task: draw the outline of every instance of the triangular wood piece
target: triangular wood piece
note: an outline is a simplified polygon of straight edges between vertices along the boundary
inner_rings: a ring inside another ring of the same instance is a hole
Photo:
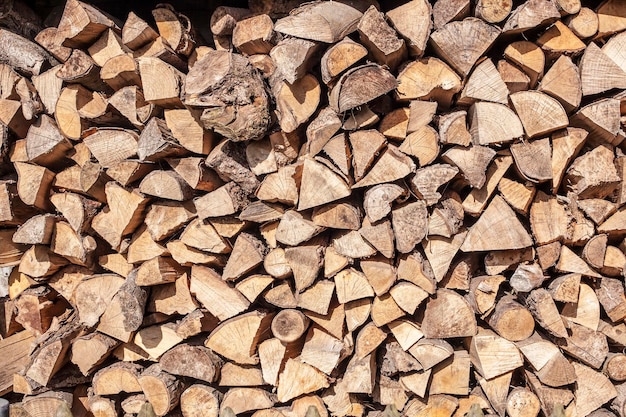
[[[489,147],[477,145],[467,147],[456,146],[446,151],[442,156],[443,160],[458,167],[462,174],[472,187],[476,188],[480,188],[484,185],[486,178],[487,167],[496,154],[496,151]]]
[[[217,353],[240,364],[256,365],[260,360],[255,354],[259,340],[263,335],[269,333],[270,324],[273,316],[259,311],[254,311],[230,319],[221,323],[217,328],[211,332],[205,342],[205,346]]]
[[[394,146],[388,145],[374,165],[366,175],[352,187],[359,188],[394,181],[405,177],[415,171],[415,165],[410,157],[397,150]]]
[[[519,249],[533,245],[532,239],[513,211],[503,199],[497,194],[490,204],[475,224],[471,227],[463,244],[460,249],[465,252],[498,250]]]
[[[298,210],[301,211],[349,196],[352,193],[350,187],[334,172],[320,163],[308,158],[304,160],[298,206]]]
[[[582,259],[569,248],[564,245],[561,248],[559,260],[555,268],[559,271],[569,273],[575,273],[596,278],[601,278],[601,275],[595,271]]]
[[[500,416],[504,416],[506,408],[508,395],[513,372],[511,371],[488,380],[484,378],[479,374],[475,372],[475,377],[489,401],[492,407]]]
[[[588,45],[580,62],[580,69],[583,95],[592,95],[601,93],[616,88],[626,88],[626,72],[621,68],[610,58],[593,42]]]
[[[516,93],[509,96],[513,106],[521,121],[527,136],[531,138],[544,135],[556,130],[566,127],[570,122],[563,108],[557,100],[547,95],[536,91],[530,90]]]
[[[620,101],[613,98],[607,98],[593,102],[582,108],[571,118],[572,125],[586,129],[590,133],[589,138],[593,146],[603,143],[618,145],[624,137],[620,133],[621,129],[620,120]]]
[[[359,232],[363,237],[366,240],[384,256],[388,258],[392,258],[394,254],[394,234],[391,226],[391,222],[387,219],[381,221],[374,224],[370,222],[368,218],[365,218]]]
[[[468,115],[470,126],[470,133],[475,144],[486,145],[494,143],[504,143],[509,142],[516,138],[523,136],[524,132],[522,124],[518,116],[508,107],[499,103],[481,102],[477,102],[470,107]]]
[[[323,247],[319,245],[301,245],[301,246],[285,248],[285,258],[289,265],[292,271],[294,279],[296,291],[299,293],[312,285],[316,279],[323,262]]]
[[[482,55],[489,49],[500,33],[500,29],[495,26],[490,25],[479,19],[471,17],[460,21],[450,22],[440,29],[431,34],[431,40],[438,54],[443,58],[462,75],[465,77],[471,70],[478,58]]]
[[[375,295],[373,290],[366,277],[363,273],[352,268],[350,268],[340,272],[334,277],[337,296],[338,301],[343,304],[345,303],[363,298],[372,297]]]
[[[465,104],[469,105],[477,101],[485,101],[494,102],[506,105],[508,104],[508,99],[509,91],[496,67],[491,59],[485,59],[475,67],[467,81],[459,99],[457,104]]]
[[[588,134],[587,130],[571,127],[564,130],[552,133],[552,142],[552,188],[554,192],[558,191],[565,172],[572,160],[578,155],[584,144]]]
[[[350,149],[343,133],[335,136],[328,140],[322,149],[322,150],[341,172],[344,176],[349,176],[351,156]]]
[[[525,179],[535,183],[539,183],[548,181],[552,179],[551,160],[552,152],[549,138],[544,138],[531,141],[523,141],[511,145],[510,150],[518,170]]]
[[[626,208],[624,207],[610,217],[598,227],[598,233],[606,233],[610,235],[622,235],[626,230]]]
[[[354,177],[355,181],[360,181],[363,177],[378,154],[384,146],[386,142],[385,136],[376,130],[362,130],[349,133],[349,139],[352,150],[352,163],[354,170]]]
[[[325,229],[318,225],[298,212],[290,210],[283,214],[277,229],[275,238],[279,242],[291,246],[296,246],[310,239]]]
[[[617,205],[613,202],[602,199],[597,199],[593,198],[591,199],[586,199],[577,201],[578,206],[585,214],[588,217],[598,225],[603,223],[610,216],[615,213],[617,209]]]
[[[622,70],[626,71],[626,55],[624,50],[626,41],[626,33],[620,33],[610,38],[607,42],[602,48],[602,50],[606,56],[607,56],[619,66]]]
[[[463,231],[450,238],[439,236],[430,236],[424,245],[424,242],[422,242],[426,256],[430,263],[437,282],[439,282],[444,278],[448,271],[451,263],[456,254],[466,238],[467,231]]]
[[[575,410],[577,416],[585,416],[599,408],[605,403],[617,396],[617,391],[607,376],[589,367],[574,361],[573,364],[576,374],[577,379],[576,388],[574,394],[576,398],[576,405]]]
[[[565,110],[569,112],[577,108],[580,104],[582,97],[582,85],[578,68],[572,61],[570,57],[562,54],[543,77],[538,90],[555,98],[562,104]]]
[[[237,238],[233,247],[232,252],[224,269],[222,278],[225,280],[234,280],[239,278],[259,265],[263,262],[265,254],[268,251],[263,242],[252,235],[247,233],[242,233]]]

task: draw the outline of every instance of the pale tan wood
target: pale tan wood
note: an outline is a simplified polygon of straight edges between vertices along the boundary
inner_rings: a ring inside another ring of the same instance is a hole
[[[411,399],[406,408],[406,412],[409,412],[416,416],[423,417],[430,415],[439,415],[443,417],[451,417],[458,406],[458,400],[452,396],[446,395],[434,395],[431,397],[429,396],[428,400],[422,400],[418,398]]]
[[[531,416],[537,416],[540,410],[540,400],[534,393],[527,389],[518,387],[512,390],[508,397],[506,406],[507,414],[512,417]]]
[[[604,362],[608,354],[609,350],[606,337],[603,333],[594,331],[575,323],[569,322],[569,329],[570,335],[561,346],[564,351],[579,361],[596,369],[600,368]]]
[[[588,217],[596,223],[596,225],[603,223],[605,220],[615,213],[616,209],[617,209],[615,204],[609,201],[601,199],[586,199],[577,201],[578,206],[585,214]]]
[[[529,311],[510,296],[504,296],[497,303],[494,311],[488,320],[489,325],[501,336],[510,341],[519,341],[528,338],[533,332],[535,326],[535,322],[533,317]]]
[[[595,271],[583,260],[579,256],[566,246],[562,246],[560,256],[556,268],[558,271],[565,272],[581,274],[586,275],[592,277],[598,278],[601,276]]]
[[[306,159],[304,160],[300,190],[298,202],[298,210],[301,211],[337,200],[350,195],[351,191],[347,184],[336,174],[328,168],[312,159]]]
[[[426,45],[432,26],[431,17],[432,7],[428,2],[421,0],[406,3],[387,11],[386,15],[392,25],[398,33],[405,40],[410,56],[421,57],[426,49]]]
[[[184,78],[183,74],[174,67],[163,61],[155,57],[146,56],[138,58],[139,72],[145,100],[151,103],[168,108],[175,107],[180,107],[181,101],[179,97],[180,93],[180,86]]]
[[[370,315],[373,323],[377,326],[380,327],[396,320],[404,316],[405,315],[405,311],[401,309],[390,294],[385,294],[380,296],[375,296],[373,301]]]
[[[64,46],[74,48],[87,46],[97,39],[100,34],[107,29],[115,27],[115,22],[102,12],[93,6],[74,0],[66,4],[58,28],[57,36],[61,41]]]
[[[122,29],[122,41],[124,45],[133,50],[135,50],[145,45],[158,37],[158,33],[153,29],[142,19],[133,12],[130,12]]]
[[[165,415],[174,408],[178,404],[182,388],[181,383],[173,376],[164,371],[159,364],[154,364],[144,370],[138,378],[139,383],[146,398],[152,407],[154,414],[160,416]]]
[[[565,22],[570,30],[577,36],[582,39],[591,37],[597,33],[599,25],[599,19],[597,14],[591,9],[587,7],[581,7],[579,11],[571,16],[566,16]]]
[[[613,153],[607,146],[598,146],[574,160],[568,169],[565,178],[571,184],[571,189],[581,198],[600,198],[604,197],[616,187],[616,182],[620,180],[613,161],[614,158]]]
[[[537,43],[545,52],[549,56],[559,56],[563,54],[570,54],[574,55],[583,51],[586,45],[559,19],[554,25],[547,30],[537,39]]]
[[[486,181],[486,175],[487,167],[496,154],[492,148],[476,145],[465,148],[458,146],[448,149],[442,156],[443,160],[458,167],[461,173],[473,188],[481,188]]]
[[[539,288],[532,291],[526,300],[526,304],[535,317],[538,324],[551,334],[557,337],[566,338],[568,334],[564,324],[560,317],[559,312],[549,292],[543,288]]]
[[[15,162],[14,167],[18,174],[17,191],[20,198],[25,204],[37,207],[45,210],[49,208],[50,204],[48,198],[50,187],[55,177],[54,173],[46,168],[32,164],[21,162]]]
[[[461,79],[447,64],[437,58],[431,57],[427,57],[410,63],[402,69],[398,76],[399,85],[396,90],[397,94],[399,100],[408,100],[419,99],[427,101],[433,99],[444,108],[448,108],[451,104],[453,95],[462,90]]]
[[[257,364],[259,360],[255,353],[260,339],[269,328],[272,316],[259,311],[254,311],[230,319],[222,322],[219,326],[212,331],[205,342],[205,346],[217,353],[240,364],[248,364],[253,365]]]
[[[108,59],[101,65],[100,77],[109,87],[117,91],[118,90],[128,86],[141,86],[141,80],[137,62],[130,53],[126,53],[122,50],[119,54]]]
[[[401,107],[390,112],[384,116],[379,125],[378,129],[385,137],[398,140],[402,140],[406,138],[408,132],[408,128],[410,113],[410,107]]]
[[[144,368],[138,364],[122,363],[115,363],[98,371],[94,376],[93,387],[95,395],[109,395],[124,392],[130,393],[137,392],[141,392],[141,387],[138,380],[139,374]]]
[[[12,240],[14,243],[35,245],[33,244],[49,244],[51,240],[55,224],[58,219],[54,215],[48,214],[34,216],[29,219],[17,229],[13,235]]]
[[[427,303],[423,322],[422,323],[422,330],[427,338],[437,338],[456,337],[473,336],[477,330],[474,314],[468,302],[453,291],[440,288],[437,292],[437,298],[431,300]],[[454,325],[446,322],[444,318],[448,316],[452,314],[459,319]]]
[[[100,317],[97,330],[126,343],[130,341],[134,333],[140,326],[143,320],[143,315],[144,309],[147,299],[147,292],[136,284],[136,270],[133,270],[121,285]]]
[[[578,383],[574,393],[576,397],[576,411],[578,415],[586,415],[600,407],[603,404],[616,396],[617,392],[606,376],[582,364],[573,363],[579,383]]]
[[[277,20],[275,30],[287,35],[329,43],[335,43],[350,33],[354,31],[363,13],[348,4],[339,3],[334,5],[315,4],[309,7],[303,6],[296,9],[288,16]],[[332,19],[337,16],[342,16],[338,19]]]
[[[470,229],[467,236],[460,249],[465,252],[476,251],[514,249],[520,249],[532,245],[532,240],[528,233],[516,217],[514,213],[501,197],[496,196],[475,224]],[[499,241],[497,245],[492,244],[495,241]],[[505,218],[508,220],[499,220]]]
[[[246,367],[237,365],[229,362],[229,363],[224,364],[220,370],[220,380],[219,382],[220,386],[259,386],[264,385],[262,374],[260,368],[246,366]]]
[[[467,80],[460,97],[457,101],[458,104],[469,105],[477,101],[487,101],[500,103],[506,105],[509,93],[509,91],[499,72],[491,59],[486,59],[478,63]]]
[[[239,185],[232,181],[200,197],[194,199],[194,203],[198,217],[203,219],[226,216],[237,212],[248,203],[247,197]]]
[[[63,222],[57,222],[51,244],[51,250],[55,253],[64,257],[74,264],[84,266],[88,266],[92,265],[93,261],[94,252],[97,247],[97,242],[90,236],[81,236],[73,229],[69,223]]]
[[[431,39],[436,52],[443,58],[464,77],[468,75],[478,58],[488,50],[500,33],[499,29],[486,23],[482,20],[474,18],[467,18],[459,22],[451,22],[431,33]],[[464,55],[459,53],[460,50],[470,51],[472,52]],[[473,36],[469,36],[470,32]]]
[[[317,369],[296,359],[288,359],[283,370],[280,375],[277,393],[278,401],[285,402],[300,395],[310,393],[329,386],[328,378]]]
[[[439,143],[439,136],[436,131],[436,130],[429,126],[424,126],[409,134],[398,148],[401,151],[409,155],[416,157],[421,167],[427,165],[433,162],[440,152]]]
[[[296,130],[299,126],[308,121],[318,107],[320,101],[321,89],[316,77],[311,74],[305,74],[291,84],[285,81],[278,81],[272,88],[276,102],[277,108],[276,112],[278,117],[281,128],[285,133],[290,133]]]
[[[579,287],[578,299],[576,303],[566,303],[561,312],[562,316],[573,322],[584,326],[594,331],[596,331],[599,325],[600,317],[600,306],[597,295],[595,293],[587,284],[581,283]]]
[[[367,103],[387,93],[397,87],[397,83],[393,75],[382,67],[372,63],[354,67],[345,72],[336,83],[331,90],[329,96],[329,105],[337,112],[342,113]],[[367,84],[367,88],[362,87]]]
[[[626,80],[625,73],[623,69],[592,41],[587,47],[579,65],[581,77],[583,96],[588,95],[597,94],[615,88],[621,88]],[[602,71],[603,77],[597,77],[597,71]]]
[[[601,269],[603,266],[607,248],[608,238],[607,234],[601,234],[593,237],[586,243],[581,254],[581,256],[585,262],[586,262],[591,266],[597,269]]]
[[[499,415],[504,415],[506,408],[506,403],[510,384],[512,375],[511,371],[491,380],[487,380],[481,377],[479,374],[475,373],[474,374],[492,407]]]
[[[527,74],[518,67],[510,63],[504,59],[500,59],[497,64],[498,72],[505,83],[510,93],[529,90],[530,85],[530,79]]]
[[[626,210],[622,208],[610,217],[598,227],[598,233],[608,233],[609,236],[622,233],[623,227],[622,228],[623,221],[626,216]]]
[[[595,146],[606,143],[617,145],[623,140],[618,121],[619,107],[619,102],[611,98],[605,98],[593,102],[581,108],[574,116],[572,122],[574,126],[584,128],[593,134],[588,141]]]
[[[247,309],[249,305],[249,301],[237,290],[227,283],[223,281],[219,275],[213,269],[202,266],[193,266],[190,279],[190,290],[197,300],[207,308],[210,312],[221,320],[224,320],[233,317]],[[218,299],[230,301],[227,303],[216,303]]]
[[[513,343],[497,335],[493,332],[487,329],[479,328],[478,333],[472,339],[469,350],[469,354],[473,365],[480,374],[485,378],[489,380],[514,370],[524,365],[521,353]]]
[[[113,248],[118,248],[121,243],[123,237],[133,232],[143,219],[142,214],[149,200],[137,191],[130,192],[113,182],[108,182],[105,187],[109,211],[102,211],[95,216],[92,221],[92,228],[110,244]]]
[[[520,92],[511,95],[510,99],[516,112],[519,116],[527,136],[531,138],[545,135],[553,131],[566,127],[569,122],[566,114],[563,108],[557,100],[547,95],[534,91]]]
[[[604,370],[607,374],[611,380],[617,381],[619,382],[623,381],[626,377],[624,373],[624,355],[618,353],[616,354],[609,354],[606,362],[604,366]]]
[[[480,188],[473,189],[463,202],[463,209],[468,213],[475,216],[480,214],[484,209],[489,199],[495,190],[497,184],[498,188],[502,182],[503,177],[514,161],[509,155],[496,155],[493,162],[489,166],[485,174],[486,178],[485,184]]]
[[[493,311],[496,301],[497,292],[500,286],[505,280],[502,275],[495,275],[491,276],[477,276],[472,279],[469,286],[469,292],[467,299],[474,310],[482,316],[485,316],[489,314]]]
[[[180,398],[180,405],[181,411],[184,417],[198,417],[202,416],[213,417],[218,417],[219,413],[219,402],[221,398],[221,393],[208,385],[200,384],[194,384],[184,390]]]
[[[470,15],[470,2],[466,0],[443,0],[435,3],[432,10],[434,25],[434,29],[439,29],[449,22],[455,20],[460,20]]]
[[[470,107],[468,115],[470,124],[470,132],[473,142],[477,144],[484,145],[495,143],[504,143],[509,142],[523,135],[523,126],[518,116],[512,110],[505,106],[497,103],[479,102],[474,104]]]
[[[522,32],[529,29],[533,29],[537,27],[543,27],[548,25],[559,19],[561,15],[557,7],[556,2],[545,1],[541,0],[534,0],[523,4],[514,9],[507,20],[503,28],[503,33],[508,34],[513,34]]]
[[[382,13],[378,11],[376,7],[370,6],[360,19],[357,29],[359,33],[361,42],[367,47],[376,62],[386,66],[393,70],[403,61],[407,54],[407,49],[404,40],[400,39],[397,34],[386,22]]]
[[[543,77],[539,86],[538,90],[555,98],[562,104],[566,111],[570,112],[577,108],[580,104],[582,96],[582,90],[581,81],[578,68],[568,56],[561,55]]]
[[[468,352],[464,350],[456,350],[451,358],[435,366],[432,373],[429,394],[433,395],[438,394],[465,395],[469,394],[470,362],[470,358]]]
[[[499,2],[500,1],[486,0],[479,0],[474,13],[476,17],[478,17],[489,23],[498,23],[503,21],[511,13],[513,2],[507,0]]]
[[[321,314],[310,311],[305,314],[314,322],[330,334],[339,339],[343,339],[344,335],[345,311],[345,305],[334,301],[332,301],[327,314]]]
[[[316,327],[312,327],[306,336],[300,357],[300,361],[313,366],[329,376],[333,370],[338,365],[344,345],[341,341]]]

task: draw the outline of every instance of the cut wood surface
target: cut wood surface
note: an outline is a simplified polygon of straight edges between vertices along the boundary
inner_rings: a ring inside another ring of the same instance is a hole
[[[21,0],[0,5],[0,340],[0,393],[11,401],[11,414],[28,416],[401,417],[626,417],[626,289],[626,8],[621,0],[406,0],[379,2],[372,0],[250,0],[245,4],[214,4],[200,12],[177,1],[117,17],[79,0],[54,10],[36,1],[36,11],[51,14],[41,23]]]

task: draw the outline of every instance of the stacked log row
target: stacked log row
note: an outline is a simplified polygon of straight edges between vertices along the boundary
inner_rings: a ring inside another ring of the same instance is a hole
[[[62,15],[31,39],[0,28],[0,112],[3,164],[0,173],[0,263],[9,283],[0,321],[0,390],[11,395],[15,416],[225,416],[284,417],[369,416],[626,416],[626,297],[623,290],[626,261],[626,144],[623,126],[626,109],[626,3],[608,0],[596,7],[573,0],[481,1],[457,0],[413,0],[385,9],[372,0],[323,1],[304,4],[283,0],[250,0],[249,8],[217,7],[209,22],[214,39],[202,40],[188,18],[167,5],[158,5],[149,21],[131,12],[124,23],[87,3],[68,0]]]

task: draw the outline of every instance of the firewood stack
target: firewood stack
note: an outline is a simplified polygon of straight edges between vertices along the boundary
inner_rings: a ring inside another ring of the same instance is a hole
[[[8,275],[8,295],[1,300],[0,391],[13,399],[12,411],[19,416],[190,416],[321,417],[606,416],[626,417],[626,297],[623,290],[626,261],[626,92],[626,2],[609,0],[597,7],[574,0],[435,0],[412,0],[388,9],[372,0],[336,0],[302,4],[292,0],[249,0],[249,9],[219,6],[209,20],[214,39],[202,40],[188,18],[168,5],[158,5],[148,20],[131,12],[124,23],[85,3],[69,0],[59,21],[30,39],[0,28],[0,113],[3,163],[0,169],[0,266]]]

